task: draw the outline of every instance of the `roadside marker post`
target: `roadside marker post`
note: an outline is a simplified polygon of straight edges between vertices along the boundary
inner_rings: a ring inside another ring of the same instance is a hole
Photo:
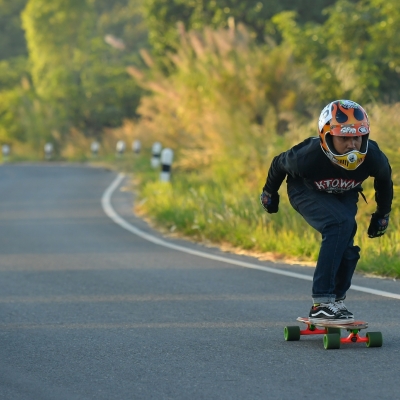
[[[152,147],[152,151],[151,164],[152,168],[158,168],[160,165],[160,157],[162,149],[162,146],[160,142],[155,142]]]
[[[160,180],[164,182],[169,182],[171,178],[171,168],[173,160],[173,154],[174,156],[173,150],[169,148],[166,148],[162,150],[161,155],[161,167]]]
[[[119,140],[116,145],[116,149],[117,155],[118,157],[122,157],[125,151],[126,147],[126,145],[124,141],[123,140]]]

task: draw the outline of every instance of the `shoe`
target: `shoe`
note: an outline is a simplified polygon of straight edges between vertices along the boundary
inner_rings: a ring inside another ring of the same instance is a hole
[[[335,303],[336,306],[342,313],[343,314],[349,317],[354,319],[354,317],[353,313],[350,312],[345,305],[343,300],[337,300],[339,301],[335,301],[334,305]]]
[[[354,321],[354,318],[350,317],[346,315],[337,307],[335,303],[320,303],[322,304],[312,306],[309,315],[310,322],[316,322],[333,323],[331,324],[338,323],[350,323]]]

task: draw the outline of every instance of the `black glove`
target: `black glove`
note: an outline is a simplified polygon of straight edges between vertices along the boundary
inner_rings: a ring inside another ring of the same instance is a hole
[[[269,213],[277,213],[279,208],[279,197],[280,197],[278,193],[270,194],[264,191],[263,191],[260,196],[260,202],[264,209]]]
[[[383,235],[386,231],[388,226],[389,220],[389,213],[385,215],[377,214],[379,213],[374,213],[371,217],[370,224],[368,230],[368,234],[369,238],[375,238]]]

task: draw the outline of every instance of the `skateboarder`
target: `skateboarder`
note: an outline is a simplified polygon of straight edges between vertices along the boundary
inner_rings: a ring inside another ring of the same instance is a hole
[[[313,304],[309,313],[309,318],[317,320],[334,320],[350,322],[354,320],[354,315],[345,307],[344,300],[358,261],[360,249],[353,241],[357,228],[356,217],[359,192],[363,196],[361,183],[370,176],[374,178],[375,198],[377,207],[371,218],[367,233],[370,238],[377,238],[387,231],[393,196],[393,185],[391,177],[391,169],[388,160],[375,141],[369,139],[370,128],[368,116],[362,106],[350,100],[336,100],[327,105],[320,114],[318,125],[319,137],[311,137],[275,157],[272,161],[260,199],[261,204],[268,213],[278,213],[279,197],[278,191],[283,181],[287,176],[287,191],[291,205],[307,222],[323,236],[313,278],[312,293]]]

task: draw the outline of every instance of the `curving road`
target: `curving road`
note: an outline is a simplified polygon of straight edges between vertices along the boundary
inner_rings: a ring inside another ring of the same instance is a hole
[[[283,326],[296,324],[295,317],[306,314],[310,305],[311,268],[267,263],[174,239],[164,239],[131,213],[133,198],[113,171],[80,165],[39,164],[0,165],[0,399],[251,399],[336,398],[397,399],[400,353],[399,282],[356,276],[347,303],[357,316],[370,322],[370,330],[383,331],[384,347],[368,349],[362,344],[344,346],[339,350],[324,351],[321,338],[303,338],[298,342],[284,342]],[[111,210],[125,225],[125,229],[107,215]],[[197,256],[196,251],[213,257]]]

